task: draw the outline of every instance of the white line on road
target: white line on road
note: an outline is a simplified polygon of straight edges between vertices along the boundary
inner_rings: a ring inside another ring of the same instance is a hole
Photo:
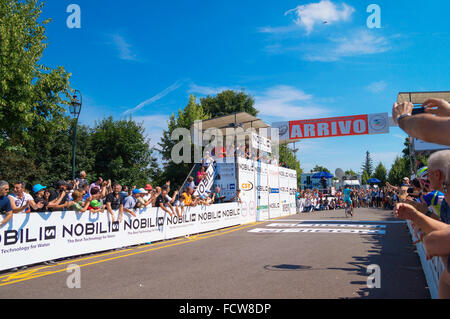
[[[330,228],[334,227],[345,228],[385,228],[388,226],[384,225],[371,225],[365,224],[367,225],[361,224],[319,224],[321,223],[315,224],[307,224],[299,223],[295,224],[289,223],[274,223],[266,226],[267,227],[283,227],[304,228],[309,228],[314,227],[312,228],[321,227],[326,227]]]
[[[406,221],[378,221],[348,220],[350,219],[344,220],[311,220],[291,219],[281,219],[278,221],[288,222],[309,223],[358,223],[363,224],[361,223],[370,224],[406,224]]]
[[[338,229],[324,228],[320,229],[316,228],[304,228],[306,229],[301,228],[279,229],[273,229],[255,228],[257,229],[250,230],[249,233],[323,233],[346,234],[372,234],[385,235],[387,231],[381,230],[373,230],[351,229]]]

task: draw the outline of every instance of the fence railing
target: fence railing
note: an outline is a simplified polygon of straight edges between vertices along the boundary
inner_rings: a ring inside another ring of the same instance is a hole
[[[435,257],[431,260],[426,260],[426,250],[422,242],[417,244],[417,251],[421,261],[422,266],[426,279],[432,299],[439,299],[439,283],[441,276],[445,270],[444,265],[440,257]],[[410,222],[408,222],[408,226],[415,243],[418,240],[412,227]]]

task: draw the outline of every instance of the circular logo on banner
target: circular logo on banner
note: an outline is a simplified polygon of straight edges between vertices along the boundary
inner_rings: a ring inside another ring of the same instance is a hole
[[[284,136],[288,134],[289,129],[289,125],[288,124],[284,124],[279,127],[279,132],[280,136]]]
[[[250,201],[252,202],[249,202],[249,208],[250,212],[249,214],[250,216],[254,216],[256,214],[256,210],[255,209],[256,203],[254,201]]]
[[[377,132],[384,132],[386,129],[388,123],[383,115],[375,115],[371,117],[370,116],[369,125],[372,131]]]
[[[248,213],[248,210],[247,205],[248,204],[244,203],[241,210],[242,217],[246,217]]]

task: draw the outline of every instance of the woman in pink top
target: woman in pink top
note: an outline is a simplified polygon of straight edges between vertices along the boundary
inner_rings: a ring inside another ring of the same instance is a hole
[[[205,171],[205,167],[203,165],[200,170],[200,171],[197,172],[197,176],[196,183],[197,185],[201,182],[204,177],[206,173]]]

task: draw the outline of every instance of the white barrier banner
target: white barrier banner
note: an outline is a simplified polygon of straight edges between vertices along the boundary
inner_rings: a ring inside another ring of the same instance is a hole
[[[182,219],[172,217],[161,210],[156,208],[137,210],[135,218],[128,216],[125,212],[123,221],[112,223],[108,213],[95,214],[91,213],[61,212],[46,213],[16,214],[9,223],[0,228],[0,271],[56,259],[98,252],[172,238],[180,237],[186,235],[214,230],[241,224],[243,219],[241,207],[236,202],[206,207],[185,208]]]
[[[242,158],[238,158],[238,173],[239,187],[241,191],[241,197],[243,204],[243,217],[246,222],[256,221],[256,187],[255,180],[256,162],[246,159]]]
[[[281,214],[282,216],[286,216],[291,215],[291,206],[290,193],[289,180],[290,182],[289,175],[291,171],[291,170],[284,168],[279,167],[279,182],[280,196]]]
[[[256,165],[256,192],[257,214],[257,221],[264,221],[269,219],[269,197],[268,174],[268,164],[258,162]]]
[[[279,176],[279,169],[277,166],[269,165],[268,174],[269,197],[269,215],[271,219],[280,217],[281,215],[280,195]]]

